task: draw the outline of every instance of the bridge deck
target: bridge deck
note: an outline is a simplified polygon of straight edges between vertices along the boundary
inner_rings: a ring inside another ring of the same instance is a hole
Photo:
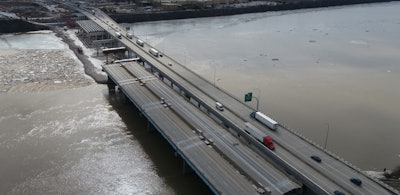
[[[172,111],[161,104],[160,98],[138,82],[132,82],[119,86],[122,91],[141,109],[143,113],[147,115],[159,128],[166,139],[176,147],[182,154],[209,183],[220,193],[233,194],[244,194],[255,193],[256,190],[252,183],[244,176],[240,174],[238,170],[233,167],[231,163],[226,160],[214,149],[210,146],[206,145],[194,131],[192,126],[188,124]],[[125,81],[134,78],[125,69],[119,66],[109,66],[105,65],[104,69],[115,82]]]

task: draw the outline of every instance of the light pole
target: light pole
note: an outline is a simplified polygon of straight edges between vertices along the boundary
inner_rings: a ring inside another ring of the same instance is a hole
[[[328,139],[330,126],[329,127],[329,123],[325,123],[326,126],[327,124],[327,128],[325,140],[324,149],[326,149]]]
[[[257,103],[256,104],[256,112],[258,112],[259,108],[259,99],[257,97],[253,97],[255,100],[256,98]]]
[[[184,66],[186,66],[186,60],[187,56],[186,49],[185,47],[184,54]]]
[[[214,87],[216,87],[216,81],[219,81],[220,79],[221,78],[216,78],[216,65],[214,68],[214,77],[213,81],[214,79],[213,85],[214,83]]]
[[[256,109],[257,113],[259,109],[259,105],[260,93],[260,89],[258,88],[256,88],[254,89],[258,91],[258,97],[252,97],[255,98],[257,101]]]
[[[216,67],[214,67],[214,78],[213,76],[214,80],[213,78],[214,82],[213,83],[215,87],[216,79]]]

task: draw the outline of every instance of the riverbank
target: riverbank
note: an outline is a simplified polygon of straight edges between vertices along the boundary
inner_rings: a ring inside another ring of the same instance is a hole
[[[97,83],[102,84],[106,84],[108,80],[107,76],[103,73],[99,72],[99,68],[96,68],[94,63],[90,60],[91,56],[87,56],[89,55],[84,53],[86,52],[80,52],[79,53],[78,48],[83,49],[84,45],[79,41],[82,45],[77,45],[75,41],[77,38],[74,41],[72,37],[67,35],[63,29],[58,27],[52,28],[52,30],[57,34],[55,35],[63,39],[61,40],[66,43],[71,51],[74,52],[75,56],[80,60],[84,67],[85,74],[89,76],[97,82]]]
[[[294,10],[310,8],[315,8],[337,6],[359,4],[372,3],[387,2],[391,2],[391,0],[339,0],[331,1],[323,0],[321,1],[304,1],[292,3],[268,4],[253,6],[240,5],[236,6],[234,4],[229,7],[227,6],[216,8],[189,9],[183,10],[159,11],[155,11],[132,13],[120,13],[106,12],[109,16],[119,23],[126,23],[145,22],[149,21],[170,20],[192,18],[211,17],[232,15],[273,11]],[[398,1],[400,0],[393,0]]]

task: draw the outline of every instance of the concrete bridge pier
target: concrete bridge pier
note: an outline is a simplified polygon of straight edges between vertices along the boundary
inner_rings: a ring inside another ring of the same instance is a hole
[[[149,120],[147,120],[146,131],[149,132],[153,132],[155,129],[152,124],[151,124]]]
[[[137,54],[128,48],[127,49],[125,53],[125,55],[129,58],[136,58],[139,56]]]
[[[115,93],[116,92],[115,87],[116,89],[116,85],[113,80],[109,77],[108,76],[107,84],[110,95],[111,93]]]
[[[190,166],[188,164],[187,166],[186,160],[182,159],[182,173],[183,175],[190,174],[194,172]]]

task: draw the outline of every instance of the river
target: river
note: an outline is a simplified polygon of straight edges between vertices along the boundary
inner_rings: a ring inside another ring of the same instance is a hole
[[[251,91],[260,99],[260,110],[322,145],[364,170],[375,170],[390,169],[400,164],[399,138],[400,116],[399,58],[400,41],[398,37],[400,31],[399,2],[315,9],[249,14],[233,16],[128,24],[123,25],[131,26],[135,34],[238,98],[243,99],[244,94]],[[146,122],[130,104],[126,103],[119,95],[109,94],[106,86],[85,82],[73,83],[75,87],[54,87],[61,83],[57,81],[51,89],[35,91],[18,90],[0,93],[0,175],[0,194],[187,194],[195,192],[205,194],[209,192],[199,179],[192,175],[181,175],[181,161],[174,157],[173,153],[161,136],[146,131]],[[72,55],[61,41],[52,34],[47,35],[34,35],[2,35],[0,41],[0,58],[14,52],[49,49],[63,51],[67,55]],[[82,65],[78,63],[72,72],[83,74]],[[328,142],[324,141],[329,128]],[[24,86],[18,89],[27,89],[30,85]]]

